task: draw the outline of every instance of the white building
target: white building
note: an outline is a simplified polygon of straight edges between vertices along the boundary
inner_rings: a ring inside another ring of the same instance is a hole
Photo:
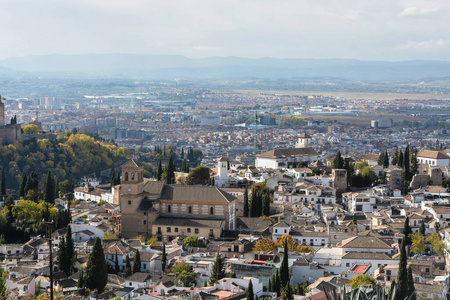
[[[255,164],[257,168],[285,169],[295,163],[296,164],[300,162],[313,162],[318,160],[319,154],[312,148],[283,148],[279,149],[275,149],[259,155],[257,155]]]
[[[450,166],[450,157],[447,150],[439,150],[441,151],[433,150],[422,150],[424,151],[420,151],[417,155],[417,159],[419,164],[426,164],[430,166],[432,166],[445,167]]]

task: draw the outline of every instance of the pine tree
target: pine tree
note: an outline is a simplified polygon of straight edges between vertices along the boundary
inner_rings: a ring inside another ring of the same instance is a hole
[[[141,272],[141,263],[140,254],[139,250],[137,250],[134,260],[133,268],[132,270],[133,274],[139,272]]]
[[[248,189],[246,184],[244,194],[243,215],[243,217],[249,217],[249,206],[248,193]]]
[[[127,278],[128,277],[132,275],[132,269],[130,259],[128,254],[126,257],[126,261],[125,270],[123,274],[123,277]]]
[[[57,261],[58,269],[65,272],[68,268],[67,263],[67,255],[66,246],[65,237],[62,237],[60,241],[58,246],[57,257]],[[68,274],[66,273],[66,275],[70,275]]]
[[[250,278],[249,283],[247,289],[246,299],[249,300],[254,300],[254,296],[252,280]]]
[[[44,198],[45,202],[53,204],[54,202],[54,185],[52,175],[50,171],[48,171],[47,178],[45,186],[45,191]]]
[[[66,260],[67,270],[66,274],[70,276],[73,272],[74,267],[76,259],[76,255],[74,246],[74,242],[72,238],[71,225],[67,226],[66,241]]]
[[[0,192],[2,197],[6,195],[6,180],[5,173],[5,169],[3,166],[1,174],[1,179],[0,184],[1,184],[0,188]]]
[[[288,253],[289,250],[288,247],[287,239],[285,239],[284,244],[284,253],[283,258],[280,269],[280,279],[281,285],[282,287],[286,287],[286,286],[290,280],[289,270]]]
[[[406,295],[409,297],[410,296],[415,292],[414,281],[412,273],[411,266],[408,266],[407,271],[407,279],[408,283],[407,286],[408,286]]]
[[[162,254],[161,263],[162,269],[162,271],[163,273],[166,268],[167,261],[167,257],[165,243],[163,243]]]
[[[27,176],[26,172],[23,172],[20,184],[19,191],[19,196],[22,197],[22,198],[26,196],[25,192],[25,188],[27,181]]]
[[[89,256],[87,264],[85,277],[86,287],[92,291],[96,289],[100,294],[106,285],[108,276],[106,263],[104,254],[100,238],[96,237],[93,248]]]
[[[221,279],[225,277],[224,264],[223,258],[221,257],[219,252],[217,252],[216,259],[213,265],[212,272],[210,278],[211,285],[212,285],[217,282]]]
[[[423,220],[422,219],[419,231],[424,237],[425,235],[425,225]]]
[[[399,269],[397,279],[397,284],[398,288],[397,299],[404,299],[407,295],[408,288],[407,267],[406,241],[405,237],[402,241],[400,248],[399,267]]]
[[[158,165],[157,174],[156,172],[157,181],[161,181],[163,171],[162,169],[162,165],[161,160],[159,160]]]
[[[174,159],[172,154],[169,159],[168,164],[166,167],[165,182],[167,184],[173,184],[175,181],[175,173],[174,175],[175,170]]]
[[[118,274],[120,270],[120,268],[118,258],[117,250],[116,249],[115,260],[115,264],[114,268],[115,274]]]

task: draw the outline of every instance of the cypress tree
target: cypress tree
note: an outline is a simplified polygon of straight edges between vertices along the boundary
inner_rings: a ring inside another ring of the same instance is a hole
[[[387,150],[386,150],[384,155],[383,166],[384,168],[388,168],[389,166],[389,156]]]
[[[225,277],[224,264],[224,262],[219,252],[217,252],[216,259],[213,265],[213,267],[211,275],[211,281],[210,279],[211,285],[212,285],[217,282],[221,279]]]
[[[285,287],[283,295],[282,300],[292,300],[294,299],[291,286],[290,287],[289,281]]]
[[[62,238],[59,243],[58,247],[57,256],[57,261],[58,269],[65,272],[67,276],[68,275],[70,274],[66,273],[67,269],[68,269],[67,262],[68,261],[67,257],[67,253],[66,246],[65,237],[62,237]]]
[[[402,241],[400,248],[399,267],[398,275],[397,280],[398,291],[397,295],[397,299],[404,299],[407,295],[408,288],[407,267],[406,241],[405,237]]]
[[[108,276],[106,263],[102,246],[100,238],[97,237],[94,242],[94,246],[89,256],[86,269],[85,279],[86,287],[92,291],[96,289],[100,294],[106,285]]]
[[[423,220],[422,219],[419,231],[424,237],[425,235],[425,225]]]
[[[243,216],[245,217],[249,217],[249,205],[248,194],[248,190],[247,185],[245,186],[244,197],[243,212]]]
[[[383,166],[384,165],[384,161],[385,153],[383,152],[382,151],[379,155],[378,162],[377,160],[377,165]]]
[[[120,268],[118,258],[117,251],[116,249],[115,260],[115,264],[114,268],[115,274],[118,274],[120,270]]]
[[[400,152],[398,160],[398,167],[403,168],[404,158],[403,152],[400,150]]]
[[[184,148],[182,148],[181,153],[181,159],[184,159]]]
[[[140,254],[139,250],[137,250],[136,255],[134,261],[133,268],[132,270],[133,274],[139,272],[141,272],[141,263]]]
[[[78,284],[77,282],[78,290],[78,294],[82,295],[84,294],[85,282],[85,278],[83,270],[82,269],[79,273]]]
[[[57,179],[55,175],[54,190],[54,199],[60,198],[59,197],[59,182],[58,177]]]
[[[67,270],[66,274],[70,276],[73,272],[76,256],[74,245],[74,242],[72,238],[71,225],[67,226],[66,241],[66,250]]]
[[[258,212],[257,216],[259,217],[263,215],[263,194],[261,190],[258,194]]]
[[[408,266],[407,271],[407,278],[408,284],[407,294],[405,294],[409,297],[412,296],[415,291],[414,282],[414,280],[412,274],[411,266]]]
[[[172,153],[171,156],[170,156],[166,170],[166,176],[165,180],[166,184],[173,184],[175,181],[175,173],[174,175],[175,170],[174,159]]]
[[[270,198],[268,194],[266,193],[263,198],[263,210],[262,214],[267,217],[270,216]]]
[[[1,184],[0,188],[1,196],[5,196],[6,194],[6,180],[5,173],[5,169],[3,166],[1,174],[1,180],[0,184]]]
[[[284,244],[284,253],[283,258],[280,269],[280,278],[281,286],[286,287],[290,280],[289,269],[288,257],[288,253],[289,249],[288,248],[288,244],[287,239],[285,239]]]
[[[405,241],[409,246],[410,242],[410,238],[409,236],[412,232],[412,229],[409,223],[409,217],[406,217],[404,224],[404,228],[403,228],[405,237]]]
[[[50,171],[48,171],[47,180],[46,179],[45,189],[44,200],[48,203],[54,203],[54,185],[52,176]]]
[[[157,174],[156,172],[157,177],[157,181],[161,181],[163,171],[162,168],[161,160],[159,160],[158,165]]]
[[[272,292],[272,278],[269,278],[268,287],[267,285],[267,290],[268,292]]]
[[[19,191],[19,196],[23,198],[24,197],[26,196],[25,189],[25,188],[27,181],[27,176],[26,172],[23,172],[20,184]]]
[[[249,280],[249,282],[247,290],[246,299],[249,300],[254,300],[254,296],[252,280]]]
[[[258,210],[257,205],[258,207],[258,200],[257,191],[254,187],[251,195],[250,208],[250,217],[258,217]]]
[[[277,294],[277,296],[278,298],[281,294],[281,283],[279,271],[277,269],[276,273],[275,282],[275,288],[274,292],[278,293]]]
[[[112,190],[112,189],[115,184],[116,180],[115,175],[115,171],[113,166],[111,173],[110,186],[110,190]]]
[[[166,252],[165,243],[163,243],[162,254],[161,263],[162,269],[162,271],[163,273],[166,267],[167,261],[167,256]]]
[[[403,167],[405,171],[405,178],[408,182],[411,178],[410,177],[410,159],[409,154],[410,156],[409,149],[409,145],[408,145],[405,150],[404,156],[404,160]]]
[[[121,182],[120,175],[122,174],[119,172],[118,172],[116,177],[115,175],[115,185],[119,185]]]
[[[126,261],[125,270],[123,276],[124,278],[128,277],[132,275],[132,269],[130,259],[128,254],[126,257]]]
[[[392,164],[395,165],[399,164],[398,163],[399,157],[399,152],[398,147],[396,147],[392,160]]]

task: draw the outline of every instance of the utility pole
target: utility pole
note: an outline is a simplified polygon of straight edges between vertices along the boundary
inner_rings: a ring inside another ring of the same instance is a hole
[[[51,221],[45,221],[45,222],[48,226],[48,234],[49,252],[49,256],[50,274],[50,300],[53,300],[53,266],[52,247],[52,228],[53,220]]]

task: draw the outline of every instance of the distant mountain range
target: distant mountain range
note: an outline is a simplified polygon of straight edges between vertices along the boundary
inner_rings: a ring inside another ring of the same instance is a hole
[[[176,55],[103,54],[63,55],[55,54],[54,55],[30,56],[0,60],[0,74],[29,73],[77,74],[82,75],[132,77],[157,78],[207,78],[218,79],[255,78],[308,78],[331,77],[352,80],[406,80],[433,77],[433,78],[450,76],[450,61],[430,61],[420,60],[393,62],[383,61],[367,61],[344,59],[289,59],[267,58],[254,59],[235,57],[213,57],[194,59]]]

